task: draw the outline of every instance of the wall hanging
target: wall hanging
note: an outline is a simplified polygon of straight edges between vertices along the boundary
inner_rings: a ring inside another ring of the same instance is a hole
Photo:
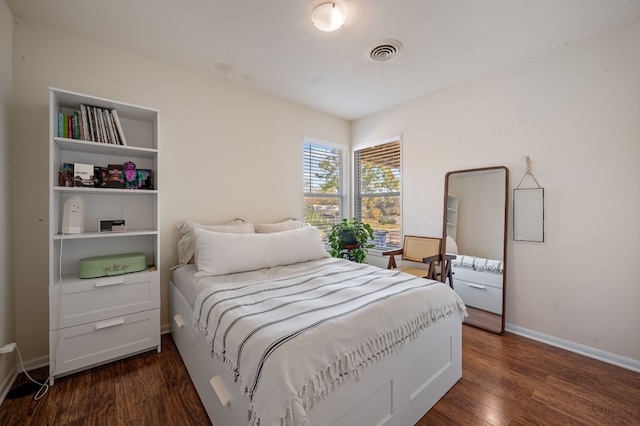
[[[520,182],[513,192],[513,237],[515,241],[544,242],[544,190],[532,174],[530,157],[526,156],[527,170]],[[523,183],[528,176],[535,182],[535,187],[523,187]]]

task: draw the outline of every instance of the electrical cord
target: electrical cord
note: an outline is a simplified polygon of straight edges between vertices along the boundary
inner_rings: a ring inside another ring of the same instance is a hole
[[[54,374],[55,368],[57,361],[56,357],[57,353],[57,348],[59,343],[60,337],[60,333],[59,329],[62,322],[62,313],[63,309],[62,305],[63,295],[62,286],[63,282],[62,275],[62,261],[64,242],[64,238],[65,234],[61,232],[60,245],[60,251],[58,263],[58,280],[59,285],[58,306],[58,317],[56,337],[55,342],[53,348],[50,348],[50,355],[49,376],[47,379],[47,383],[52,379]]]
[[[55,360],[58,343],[59,343],[60,334],[58,331],[51,358],[52,362],[49,367],[49,376],[44,383],[39,382],[31,377],[25,368],[19,348],[16,343],[16,349],[20,362],[21,368],[22,370],[30,381],[40,386],[39,390],[34,394],[34,400],[38,400],[45,396],[50,387],[49,382],[53,376],[53,372],[55,371],[55,366],[56,360]],[[58,303],[58,323],[60,325],[62,308],[62,257],[64,237],[64,233],[61,233],[60,244],[60,251],[58,268],[58,274],[60,289]]]
[[[16,343],[16,349],[20,362],[21,368],[24,373],[29,380],[35,384],[40,385],[39,389],[34,396],[34,400],[38,400],[42,398],[47,392],[49,388],[48,382],[49,378],[43,383],[39,382],[31,377],[26,370],[24,366],[23,360],[18,346]]]
[[[49,382],[52,378],[55,370],[56,358],[56,352],[60,337],[60,333],[58,331],[56,338],[55,344],[53,348],[51,348],[52,352],[51,357],[50,357],[52,361],[49,366],[49,376],[44,383],[39,382],[31,377],[25,368],[21,354],[16,343],[16,348],[20,362],[21,368],[22,370],[30,381],[40,386],[39,390],[34,394],[34,400],[39,400],[47,393],[50,387]],[[61,233],[60,244],[60,252],[58,266],[59,291],[58,306],[58,327],[61,322],[62,308],[62,257],[64,237],[64,233]]]

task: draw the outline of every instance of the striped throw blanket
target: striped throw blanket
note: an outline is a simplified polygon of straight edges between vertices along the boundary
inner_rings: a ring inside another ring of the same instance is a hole
[[[241,283],[216,284],[207,288],[198,296],[194,309],[194,322],[212,343],[212,356],[220,358],[233,373],[242,391],[250,400],[248,419],[251,425],[305,425],[309,423],[307,413],[315,404],[325,399],[332,390],[347,380],[356,380],[362,369],[394,352],[417,336],[424,328],[441,319],[453,315],[463,318],[467,313],[463,302],[449,287],[441,283],[414,277],[394,270],[386,270],[364,264],[359,264],[340,259],[327,258],[309,262],[307,266],[285,276]]]

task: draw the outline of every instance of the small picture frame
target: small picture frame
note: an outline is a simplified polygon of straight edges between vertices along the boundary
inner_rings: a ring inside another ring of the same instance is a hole
[[[145,189],[150,190],[154,189],[153,184],[153,175],[152,170],[148,169],[137,169],[138,175],[139,189]]]

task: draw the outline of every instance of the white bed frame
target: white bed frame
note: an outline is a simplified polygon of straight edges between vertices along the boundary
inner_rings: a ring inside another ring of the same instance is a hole
[[[348,382],[330,394],[328,398],[309,412],[311,425],[394,425],[403,426],[415,424],[462,376],[461,346],[462,324],[458,316],[452,316],[433,325],[420,334],[418,338],[402,348],[395,354],[382,360],[362,372],[358,382]],[[206,339],[192,324],[192,308],[171,281],[170,295],[171,333],[202,402],[214,426],[239,426],[248,424],[248,398],[242,395],[231,374],[219,360],[212,358]]]

